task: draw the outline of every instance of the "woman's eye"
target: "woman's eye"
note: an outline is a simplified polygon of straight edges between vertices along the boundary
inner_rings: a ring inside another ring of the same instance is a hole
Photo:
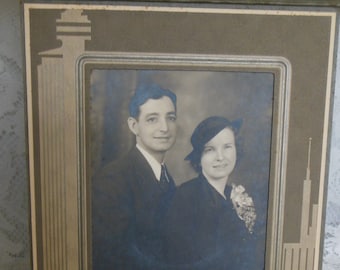
[[[173,122],[177,121],[176,120],[176,116],[169,116],[168,119],[169,120]]]

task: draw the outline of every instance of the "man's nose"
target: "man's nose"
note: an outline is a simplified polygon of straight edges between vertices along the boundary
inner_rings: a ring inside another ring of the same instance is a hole
[[[166,118],[162,118],[160,121],[160,130],[163,131],[168,131],[168,123]]]

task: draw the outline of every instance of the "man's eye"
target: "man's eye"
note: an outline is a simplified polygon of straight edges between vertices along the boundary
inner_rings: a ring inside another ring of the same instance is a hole
[[[155,117],[151,117],[147,119],[148,124],[149,123],[153,123],[157,121],[157,118]]]

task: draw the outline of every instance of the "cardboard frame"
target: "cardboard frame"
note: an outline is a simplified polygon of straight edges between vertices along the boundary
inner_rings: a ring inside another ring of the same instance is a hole
[[[332,82],[337,12],[333,8],[217,5],[209,4],[145,3],[28,3],[23,4],[25,32],[28,132],[30,174],[33,259],[34,269],[92,269],[91,222],[91,190],[94,161],[93,140],[94,129],[90,120],[93,107],[91,96],[91,77],[94,70],[130,70],[148,71],[191,72],[273,74],[273,87],[272,120],[268,169],[268,189],[265,238],[266,246],[264,260],[266,270],[311,269],[321,269],[322,243],[330,122],[332,99]],[[235,116],[245,108],[238,108]]]

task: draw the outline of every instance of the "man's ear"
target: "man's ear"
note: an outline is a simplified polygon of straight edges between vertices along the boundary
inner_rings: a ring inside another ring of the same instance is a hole
[[[137,136],[138,134],[138,124],[137,120],[133,117],[129,117],[127,121],[128,123],[129,128],[133,134]]]

